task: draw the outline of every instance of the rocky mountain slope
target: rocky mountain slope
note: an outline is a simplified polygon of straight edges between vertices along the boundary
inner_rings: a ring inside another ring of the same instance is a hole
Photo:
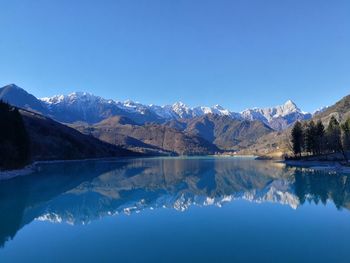
[[[321,119],[323,122],[328,123],[329,119],[333,116],[335,116],[339,121],[343,121],[350,117],[350,95],[348,95],[337,102],[333,105],[327,108],[320,112],[315,114],[314,118],[317,120],[317,119]]]
[[[196,135],[201,137],[214,144],[219,148],[223,150],[234,151],[247,147],[256,142],[256,140],[262,136],[274,132],[271,128],[265,124],[259,121],[250,121],[233,119],[227,116],[222,116],[212,114],[206,115],[190,120],[187,124],[185,130],[187,133]]]
[[[84,133],[92,135],[97,138],[112,144],[119,145],[137,151],[152,153],[158,153],[187,155],[204,154],[213,154],[219,151],[217,147],[199,136],[188,134],[178,130],[163,125],[155,124],[149,124],[141,125],[125,117],[119,116],[114,116],[94,125],[89,125],[79,124],[71,126]]]
[[[73,124],[71,126],[86,134],[90,134],[101,140],[114,144],[123,146],[133,150],[139,150],[150,153],[156,151],[165,150],[166,152],[189,155],[198,154],[212,154],[222,151],[238,151],[253,145],[261,136],[274,132],[271,128],[265,124],[259,121],[250,121],[233,119],[228,116],[223,116],[212,114],[208,114],[200,117],[193,118],[186,121],[172,121],[163,125],[157,124],[152,124],[140,125],[125,117],[116,116],[105,120],[97,124],[92,125],[80,124]]]
[[[137,156],[138,154],[128,150],[101,141],[91,136],[85,135],[76,130],[59,123],[53,120],[38,114],[24,110],[20,110],[24,122],[25,128],[28,134],[30,143],[30,157],[31,161],[46,160],[67,160],[74,159],[97,158],[105,157],[128,156]]]

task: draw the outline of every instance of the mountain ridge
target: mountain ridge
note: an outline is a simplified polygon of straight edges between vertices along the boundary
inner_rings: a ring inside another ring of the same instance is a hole
[[[105,142],[121,146],[129,149],[133,151],[139,151],[145,153],[154,153],[156,152],[169,155],[183,155],[214,154],[220,151],[215,145],[201,137],[194,134],[187,133],[177,129],[160,124],[152,123],[141,125],[134,122],[126,117],[119,116],[115,116],[106,119],[97,124],[91,125],[81,124],[75,125],[73,124],[70,126],[85,134],[89,134]]]
[[[98,101],[105,104],[114,105],[120,109],[132,113],[146,115],[148,110],[152,112],[165,122],[176,119],[189,119],[209,114],[215,114],[221,116],[228,116],[233,119],[248,120],[259,120],[270,126],[272,128],[278,130],[282,130],[297,120],[311,119],[312,114],[300,110],[294,102],[290,100],[283,104],[267,108],[257,108],[257,107],[238,112],[234,112],[224,108],[218,104],[211,107],[203,106],[190,107],[180,101],[170,105],[165,105],[161,106],[153,104],[148,105],[137,102],[131,100],[127,100],[123,102],[111,99],[107,99],[85,92],[74,92],[67,95],[56,95],[52,97],[40,98],[41,101],[47,104],[49,108],[70,101],[79,100],[91,103]],[[283,116],[288,118],[281,123],[281,117],[283,120]],[[86,101],[86,97],[90,98],[90,101]],[[159,123],[159,119],[155,122]]]
[[[73,123],[79,121],[90,123],[97,123],[107,118],[117,115],[122,115],[127,117],[140,124],[144,124],[150,122],[161,124],[174,120],[186,120],[210,114],[215,114],[221,116],[228,116],[233,119],[254,121],[259,120],[276,130],[282,130],[288,127],[297,120],[304,120],[311,119],[312,114],[302,111],[293,101],[289,100],[284,104],[266,108],[252,108],[244,110],[240,112],[234,112],[224,108],[218,104],[211,107],[203,106],[190,107],[182,102],[175,102],[174,104],[161,106],[153,104],[148,105],[128,100],[123,102],[111,99],[106,99],[87,92],[74,92],[67,95],[55,95],[51,97],[37,98],[14,84],[10,84],[0,89],[0,98],[11,103],[15,106],[35,111],[51,117],[63,123]],[[22,100],[18,95],[8,96],[11,94],[26,94]],[[24,100],[28,100],[27,104]]]
[[[134,151],[150,154],[178,154],[182,155],[205,154],[213,154],[225,152],[236,153],[255,145],[260,138],[264,138],[275,131],[283,131],[287,129],[297,120],[308,120],[313,116],[309,113],[303,112],[293,101],[289,100],[278,106],[267,108],[254,108],[245,110],[239,113],[230,111],[219,105],[211,107],[200,106],[191,108],[182,102],[178,102],[171,105],[160,106],[152,104],[147,105],[129,100],[122,102],[97,96],[87,92],[74,92],[67,95],[57,95],[39,99],[13,84],[0,88],[0,100],[4,100],[15,106],[33,111],[71,127],[87,135],[91,135],[103,141]]]

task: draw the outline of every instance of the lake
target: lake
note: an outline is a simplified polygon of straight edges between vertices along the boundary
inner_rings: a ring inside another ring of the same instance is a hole
[[[286,167],[282,164],[248,158],[201,157],[177,158],[164,158],[125,159],[42,164],[34,174],[0,182],[0,262],[333,262],[350,262],[349,252],[350,236],[350,184],[347,175],[299,168]]]

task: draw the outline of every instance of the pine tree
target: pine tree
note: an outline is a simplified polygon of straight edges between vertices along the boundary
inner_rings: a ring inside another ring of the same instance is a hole
[[[350,118],[349,118],[341,125],[342,133],[342,144],[345,151],[349,151],[350,149]]]
[[[304,138],[303,129],[301,124],[298,120],[294,125],[294,126],[291,132],[291,137],[293,151],[295,156],[297,156],[301,157],[301,155],[304,145]]]
[[[336,118],[333,115],[330,120],[329,124],[327,128],[326,135],[327,133],[327,149],[331,152],[337,152],[341,151],[342,147],[341,140],[341,132],[340,125]]]
[[[325,145],[325,128],[321,120],[318,120],[316,124],[316,148],[317,154],[321,154],[324,150]]]
[[[317,133],[315,122],[311,120],[306,126],[305,133],[304,131],[305,141],[305,148],[307,152],[314,154],[316,154],[317,150],[317,145],[316,141]]]

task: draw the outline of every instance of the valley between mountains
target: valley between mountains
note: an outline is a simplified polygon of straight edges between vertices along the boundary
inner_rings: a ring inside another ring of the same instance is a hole
[[[218,105],[211,107],[202,106],[191,108],[180,102],[165,106],[147,105],[130,101],[122,102],[103,98],[84,92],[75,92],[68,95],[58,95],[48,98],[37,98],[16,85],[13,84],[0,88],[0,100],[18,109],[22,117],[29,141],[28,161],[66,159],[98,158],[102,157],[148,155],[196,155],[227,154],[282,155],[290,150],[288,143],[291,126],[297,121],[301,121],[320,118],[325,121],[329,120],[330,116],[336,115],[340,118],[349,115],[350,105],[348,96],[333,106],[311,113],[305,112],[298,108],[296,104],[290,100],[279,106],[262,109],[257,108],[249,109],[239,112],[232,112]],[[7,144],[12,145],[9,138]],[[1,123],[4,128],[7,123]]]

